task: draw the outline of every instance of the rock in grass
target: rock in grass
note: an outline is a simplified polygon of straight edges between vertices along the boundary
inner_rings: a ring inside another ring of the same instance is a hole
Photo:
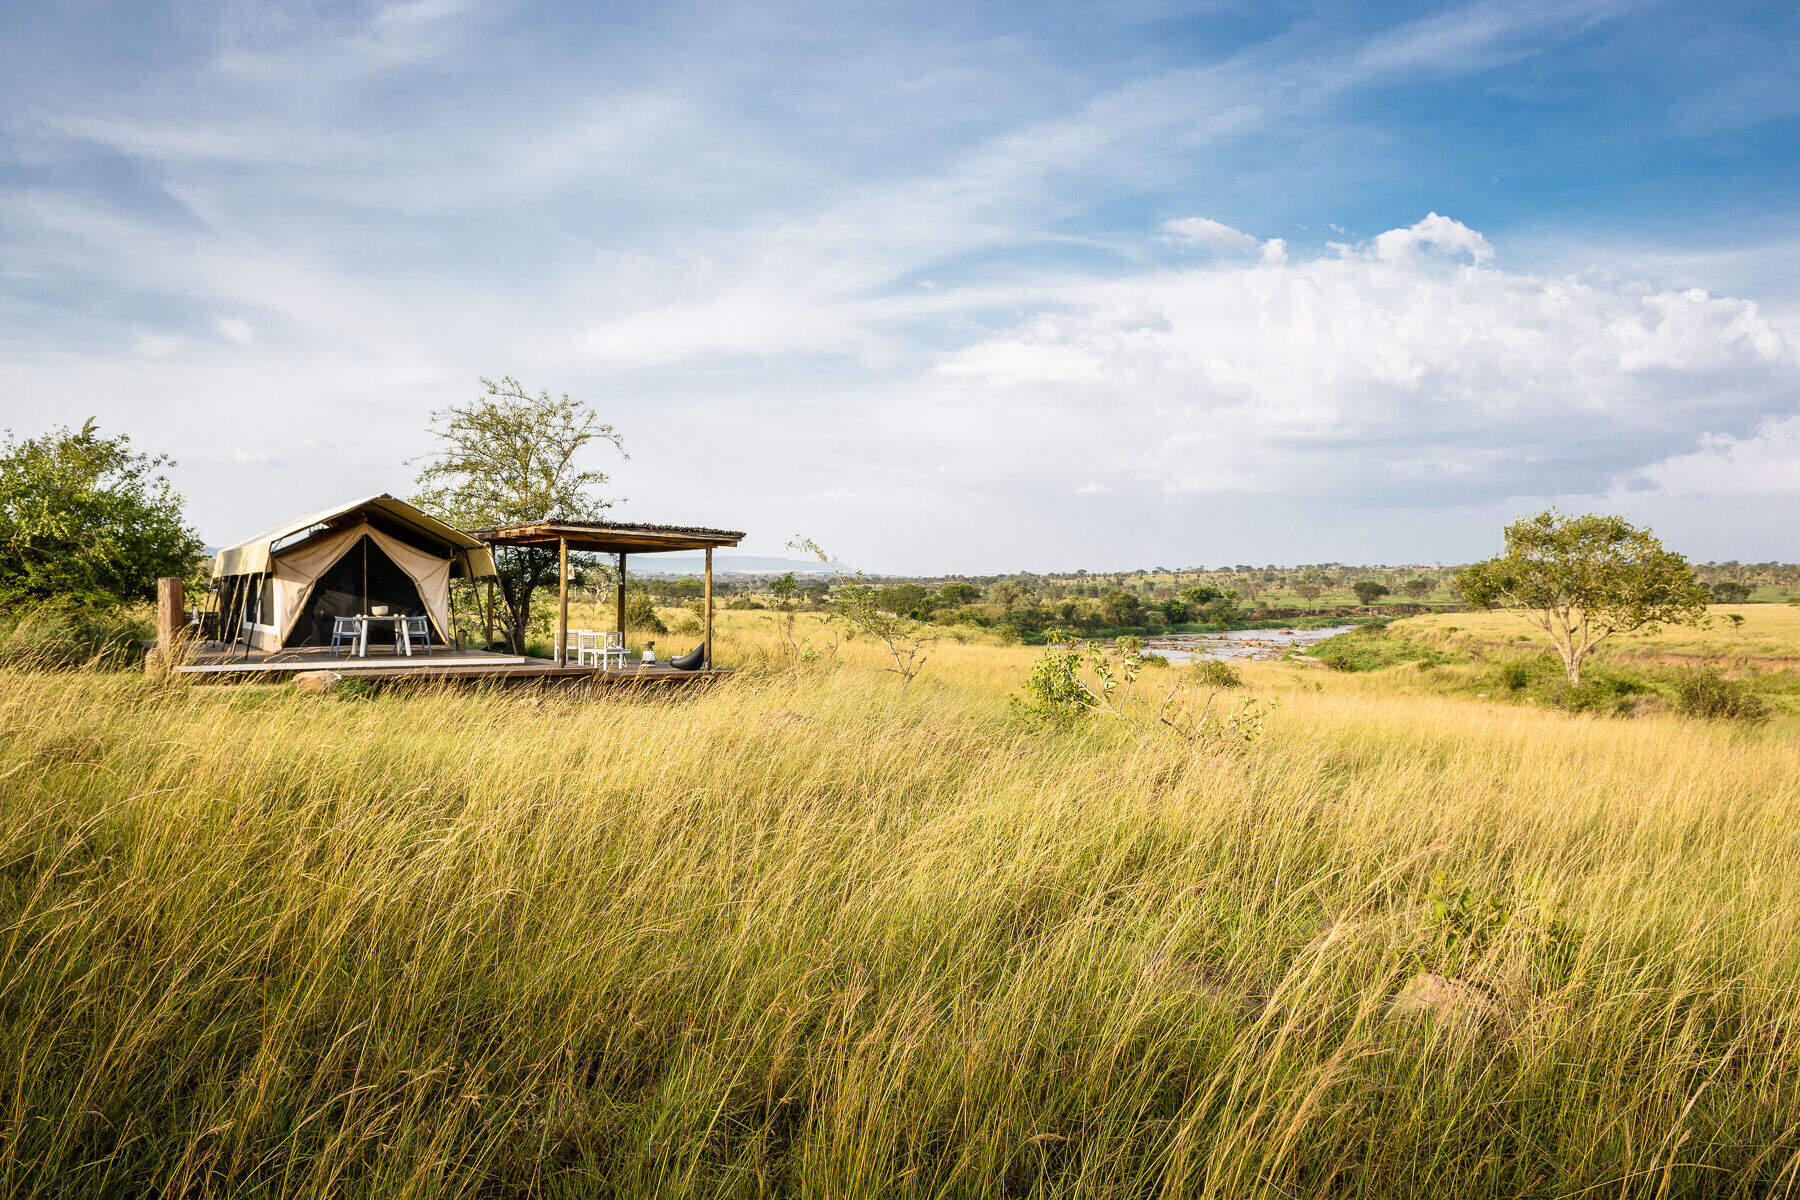
[[[1431,973],[1420,973],[1408,980],[1388,1006],[1388,1015],[1395,1018],[1424,1016],[1474,1024],[1484,1024],[1501,1016],[1501,1009],[1486,989],[1445,976]]]
[[[297,690],[322,694],[332,690],[342,683],[344,677],[337,671],[310,671],[297,674],[293,681],[293,685]]]

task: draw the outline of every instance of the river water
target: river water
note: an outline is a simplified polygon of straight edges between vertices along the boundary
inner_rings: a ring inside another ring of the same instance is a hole
[[[1190,662],[1198,658],[1234,660],[1271,660],[1280,658],[1291,649],[1303,650],[1356,627],[1351,625],[1312,629],[1285,628],[1233,630],[1215,634],[1188,634],[1156,639],[1156,647],[1145,652],[1154,653],[1176,663]]]

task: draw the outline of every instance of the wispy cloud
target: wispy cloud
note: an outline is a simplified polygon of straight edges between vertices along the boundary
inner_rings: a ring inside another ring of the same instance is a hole
[[[263,526],[336,493],[399,487],[429,410],[500,370],[595,400],[634,440],[619,483],[640,515],[802,528],[896,565],[948,565],[922,526],[980,507],[1010,513],[998,544],[970,535],[964,567],[1015,545],[1117,554],[1241,522],[1246,538],[1290,497],[1384,517],[1341,530],[1350,547],[1403,529],[1413,508],[1631,485],[1668,494],[1715,468],[1763,479],[1781,461],[1794,381],[1796,239],[1775,223],[1751,246],[1731,220],[1637,221],[1628,210],[1665,196],[1604,193],[1614,177],[1668,179],[1693,156],[1623,162],[1683,133],[1682,116],[1733,75],[1640,68],[1627,140],[1596,127],[1590,89],[1682,42],[1684,14],[1594,1],[1457,5],[1398,22],[1353,8],[1252,24],[1055,5],[1019,19],[992,11],[836,11],[829,22],[685,3],[621,14],[411,0],[346,6],[200,5],[140,27],[129,12],[49,14],[40,43],[22,21],[0,117],[0,375],[26,421],[100,401],[103,418],[177,442],[199,520]],[[1782,191],[1782,161],[1753,158],[1756,125],[1781,106],[1752,94],[1707,114],[1706,128],[1740,130],[1740,204]],[[255,446],[291,446],[292,470],[247,493]],[[1592,222],[1533,206],[1593,191]],[[357,429],[349,448],[306,447],[304,439],[339,423]],[[1580,177],[1582,149],[1604,142],[1609,159]],[[1072,542],[1073,515],[1115,531]],[[1537,186],[1486,183],[1532,168]]]

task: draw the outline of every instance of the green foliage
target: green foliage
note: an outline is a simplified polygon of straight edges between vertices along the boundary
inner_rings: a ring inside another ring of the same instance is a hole
[[[916,620],[928,619],[934,606],[934,598],[921,585],[913,583],[901,583],[875,589],[876,601],[882,609],[899,616],[911,617]]]
[[[1237,598],[1229,593],[1212,598],[1204,604],[1198,614],[1203,621],[1223,628],[1231,626],[1239,617]]]
[[[1199,685],[1216,688],[1238,688],[1244,685],[1242,674],[1236,666],[1223,660],[1210,658],[1199,658],[1194,661],[1191,668],[1191,674]]]
[[[1422,600],[1429,595],[1433,586],[1432,580],[1424,576],[1417,576],[1403,583],[1401,590],[1410,598],[1416,601]]]
[[[1579,945],[1580,935],[1564,916],[1564,904],[1542,905],[1508,886],[1486,892],[1442,870],[1433,871],[1426,897],[1429,930],[1434,936],[1440,957],[1465,961],[1488,955],[1503,936],[1524,939],[1532,949],[1565,957]]]
[[[1614,633],[1669,623],[1699,624],[1704,618],[1707,592],[1683,556],[1666,550],[1648,529],[1640,529],[1621,517],[1594,515],[1567,517],[1553,509],[1514,521],[1505,528],[1505,550],[1494,558],[1465,568],[1456,576],[1456,588],[1468,603],[1481,609],[1501,605],[1523,608],[1551,638],[1571,684],[1579,683],[1581,665],[1599,643]]]
[[[832,570],[839,580],[828,601],[829,618],[847,627],[846,640],[859,633],[868,635],[882,645],[892,659],[893,666],[886,669],[900,676],[903,685],[909,684],[922,669],[925,662],[924,652],[931,640],[921,623],[908,616],[894,612],[883,605],[877,589],[867,585],[861,572],[848,573],[822,548],[809,538],[797,536],[788,543],[791,548],[810,553]]]
[[[1684,715],[1697,718],[1757,723],[1767,719],[1770,713],[1766,702],[1741,681],[1730,679],[1714,666],[1702,666],[1680,670],[1675,674],[1671,688],[1671,702],[1676,710]]]
[[[1101,611],[1112,625],[1120,627],[1128,627],[1138,624],[1143,606],[1137,596],[1123,590],[1115,590],[1101,598]]]
[[[1312,656],[1334,670],[1349,672],[1371,671],[1411,662],[1438,663],[1449,661],[1444,655],[1395,633],[1383,625],[1373,624],[1359,627],[1320,642],[1310,652]]]
[[[1430,889],[1426,897],[1431,928],[1436,932],[1446,950],[1453,952],[1470,951],[1479,954],[1485,951],[1495,936],[1514,920],[1515,902],[1510,892],[1479,893],[1469,884],[1453,878],[1442,870],[1433,872]]]
[[[203,546],[182,518],[182,498],[173,491],[162,471],[172,460],[131,451],[129,438],[103,436],[91,418],[78,430],[60,426],[34,439],[16,439],[9,433],[0,449],[0,603],[30,606],[45,602],[111,607],[154,599],[158,576],[187,577],[198,560]]]
[[[545,519],[598,520],[611,505],[596,492],[610,481],[606,474],[577,465],[577,456],[592,443],[610,443],[624,456],[621,435],[565,393],[557,400],[544,391],[533,397],[509,375],[497,383],[482,377],[483,394],[471,402],[450,405],[433,413],[428,431],[438,444],[418,474],[415,503],[452,524],[471,529]],[[555,548],[510,547],[495,552],[502,614],[514,652],[520,651],[531,628],[531,595],[558,575],[558,557]]]
[[[1390,589],[1385,585],[1377,581],[1367,579],[1358,581],[1351,587],[1359,603],[1365,606],[1373,605],[1380,597],[1390,594]]]
[[[959,606],[976,603],[981,597],[980,589],[969,583],[958,581],[950,581],[942,584],[938,591],[938,598],[944,605]]]
[[[1718,581],[1710,585],[1711,600],[1716,603],[1743,603],[1749,601],[1752,591],[1750,587],[1738,581]]]
[[[658,615],[652,599],[647,592],[632,589],[627,591],[624,612],[626,630],[658,634],[665,634],[670,631]]]
[[[1511,692],[1523,691],[1544,677],[1542,659],[1514,658],[1499,662],[1492,668],[1492,677],[1495,685]]]
[[[1135,688],[1141,670],[1152,660],[1166,667],[1166,661],[1143,655],[1137,638],[1121,638],[1113,649],[1052,632],[1048,646],[1011,702],[1018,711],[1050,722],[1065,723],[1083,714],[1112,718],[1142,734],[1153,730],[1173,735],[1197,746],[1244,747],[1260,739],[1275,703],[1246,696],[1222,715],[1213,711],[1218,687],[1202,690],[1191,686],[1194,676],[1176,679],[1158,702],[1138,695]]]
[[[1185,601],[1175,598],[1167,598],[1157,602],[1156,607],[1163,618],[1168,624],[1175,625],[1183,624],[1191,619],[1192,613],[1190,607]]]
[[[129,668],[142,662],[142,645],[154,637],[150,622],[141,616],[115,608],[82,608],[58,603],[0,616],[0,665],[24,669]]]
[[[1632,712],[1638,699],[1653,692],[1653,688],[1636,676],[1625,672],[1601,669],[1588,671],[1579,681],[1571,681],[1563,674],[1539,680],[1532,693],[1541,702],[1567,712],[1606,716],[1626,716]]]

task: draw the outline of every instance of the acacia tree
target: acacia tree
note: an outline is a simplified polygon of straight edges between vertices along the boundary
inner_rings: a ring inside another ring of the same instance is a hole
[[[605,473],[578,465],[576,456],[593,442],[608,442],[625,458],[621,436],[590,409],[564,394],[554,399],[546,390],[530,396],[518,381],[507,375],[498,383],[482,377],[483,395],[433,412],[429,431],[438,448],[423,457],[414,502],[465,529],[540,520],[599,520],[612,502],[596,494],[610,479]],[[530,622],[532,593],[557,576],[557,551],[535,547],[506,547],[495,554],[503,617],[512,652],[521,653]]]
[[[1569,683],[1578,684],[1582,663],[1602,641],[1614,634],[1664,624],[1699,624],[1704,621],[1707,591],[1683,556],[1667,550],[1648,528],[1639,528],[1620,517],[1593,514],[1569,517],[1552,508],[1506,525],[1503,553],[1459,571],[1455,586],[1467,602],[1476,607],[1520,607],[1549,636],[1563,662]]]
[[[153,598],[158,576],[186,576],[198,560],[203,546],[182,517],[182,500],[162,473],[170,458],[133,452],[128,436],[107,437],[91,418],[78,430],[59,426],[34,439],[19,440],[8,434],[0,450],[0,602],[70,601],[105,606],[127,604]]]

